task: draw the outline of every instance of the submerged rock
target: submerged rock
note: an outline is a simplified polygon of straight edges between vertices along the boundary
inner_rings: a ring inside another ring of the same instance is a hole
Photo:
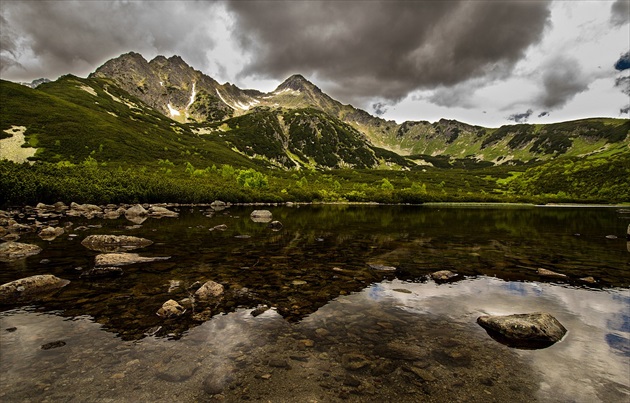
[[[181,316],[185,312],[185,308],[180,305],[177,301],[170,299],[163,304],[161,308],[157,311],[157,315],[163,318],[171,318]]]
[[[430,275],[433,280],[437,282],[444,282],[451,281],[455,280],[459,278],[459,274],[456,273],[449,270],[441,270],[435,272]]]
[[[477,319],[477,323],[485,329],[491,337],[497,341],[510,347],[529,349],[537,349],[549,347],[563,338],[567,331],[561,323],[554,317],[548,313],[533,313],[529,314],[518,314],[503,316],[481,316]]]
[[[373,270],[380,271],[389,272],[393,272],[397,270],[396,267],[383,265],[381,264],[368,264],[368,267]]]
[[[58,341],[50,342],[43,345],[41,347],[42,350],[48,350],[50,349],[62,347],[66,345],[66,342],[60,340]]]
[[[123,270],[119,267],[95,267],[97,268],[90,269],[82,272],[80,277],[95,278],[102,277],[114,277],[119,276],[123,274]]]
[[[217,230],[219,231],[223,231],[227,230],[228,226],[224,224],[220,224],[222,225],[218,225],[210,229],[209,231],[213,231]]]
[[[207,281],[195,292],[195,296],[201,300],[206,300],[219,297],[223,294],[224,290],[224,286],[220,284],[213,281]]]
[[[269,223],[267,227],[268,228],[274,231],[278,231],[282,229],[283,228],[283,224],[279,221],[273,221]]]
[[[143,238],[133,236],[119,235],[90,235],[83,240],[81,244],[89,249],[104,252],[116,252],[124,250],[131,250],[145,247],[153,244],[153,241]]]
[[[145,263],[168,259],[171,257],[143,257],[135,253],[107,253],[95,256],[95,266],[120,266],[132,264],[137,263]]]
[[[14,242],[11,241],[0,244],[0,261],[7,262],[24,258],[35,255],[41,252],[42,249],[36,245]]]
[[[65,286],[71,282],[57,277],[53,275],[47,274],[45,275],[37,275],[19,279],[2,285],[0,285],[0,304],[7,304],[17,302],[29,302],[38,298],[44,296]]]

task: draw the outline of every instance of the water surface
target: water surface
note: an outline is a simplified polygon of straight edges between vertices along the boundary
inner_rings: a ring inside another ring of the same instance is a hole
[[[33,234],[23,235],[20,241],[41,245],[41,254],[14,263],[0,263],[0,283],[31,275],[51,273],[72,282],[50,298],[28,306],[6,306],[0,314],[0,398],[4,401],[253,401],[530,401],[621,401],[630,398],[630,252],[624,238],[630,215],[613,208],[459,208],[403,206],[327,206],[267,207],[285,226],[278,232],[248,218],[253,207],[235,207],[211,214],[206,207],[180,207],[180,218],[149,219],[136,228],[127,219],[102,220],[71,217],[56,219],[73,222],[73,229],[54,241],[43,241]],[[508,314],[545,311],[555,316],[570,331],[560,343],[543,350],[513,350],[494,341],[474,322],[481,314]],[[144,256],[170,256],[169,260],[125,266],[120,278],[87,279],[79,274],[93,266],[96,253],[79,244],[87,235],[98,233],[135,235],[154,240],[154,245],[135,251]],[[203,310],[189,309],[184,316],[166,321],[155,314],[165,300],[190,298],[189,285],[209,280],[225,285],[226,297]],[[426,276],[443,268],[460,273],[462,281],[438,285]],[[538,267],[566,274],[568,279],[551,281],[535,274]],[[397,267],[396,272],[381,272],[370,268],[371,263]],[[66,344],[44,351],[43,344],[61,341]],[[254,317],[254,308],[264,305],[272,308]],[[595,285],[579,280],[587,276],[595,277]],[[226,231],[209,229],[226,223]]]

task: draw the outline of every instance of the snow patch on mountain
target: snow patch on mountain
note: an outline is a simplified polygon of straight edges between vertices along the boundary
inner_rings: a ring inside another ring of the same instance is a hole
[[[180,116],[180,112],[176,109],[172,107],[170,103],[169,104],[168,102],[167,107],[169,111],[169,115],[170,113],[171,117]]]
[[[185,109],[188,110],[190,106],[194,103],[196,95],[196,92],[195,87],[196,83],[193,82],[192,91],[189,103],[187,104]]]

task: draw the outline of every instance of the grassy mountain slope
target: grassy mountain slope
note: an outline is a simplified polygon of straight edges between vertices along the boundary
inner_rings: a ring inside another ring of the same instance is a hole
[[[27,143],[39,150],[33,159],[55,163],[62,162],[77,164],[89,158],[101,163],[127,166],[132,165],[157,166],[161,159],[180,165],[190,162],[196,166],[210,166],[214,164],[230,164],[247,167],[257,166],[253,161],[231,150],[220,139],[200,138],[187,127],[168,118],[106,80],[98,79],[83,79],[71,76],[65,76],[58,80],[33,89],[6,81],[0,81],[0,131],[16,126],[25,126]]]

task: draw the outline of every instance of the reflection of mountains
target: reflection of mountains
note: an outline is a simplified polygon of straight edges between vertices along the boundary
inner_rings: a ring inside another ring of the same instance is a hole
[[[339,296],[356,292],[375,282],[395,276],[402,280],[416,281],[437,270],[450,269],[468,276],[483,274],[506,280],[542,281],[535,273],[535,268],[542,267],[568,274],[571,284],[580,277],[592,275],[604,286],[627,286],[630,282],[630,273],[625,245],[619,251],[611,250],[611,244],[598,232],[619,225],[614,212],[582,209],[541,209],[535,208],[479,209],[428,208],[405,206],[345,206],[272,207],[273,218],[285,224],[283,230],[274,233],[263,223],[251,222],[249,215],[254,207],[233,207],[208,219],[198,210],[183,208],[179,219],[148,220],[136,231],[123,230],[126,220],[102,220],[103,228],[93,232],[130,234],[154,240],[154,244],[143,250],[143,255],[172,256],[169,261],[125,267],[123,277],[115,279],[86,280],[74,267],[90,268],[95,253],[64,240],[46,243],[34,237],[33,243],[40,243],[45,251],[19,270],[22,275],[41,274],[42,267],[36,263],[43,258],[64,263],[45,267],[49,272],[73,282],[45,304],[46,309],[62,310],[68,316],[89,315],[125,339],[139,339],[149,330],[162,326],[159,335],[179,335],[202,322],[193,320],[191,315],[201,308],[210,308],[212,316],[234,311],[237,307],[254,307],[260,304],[272,305],[287,320],[297,322]],[[184,317],[166,322],[154,314],[167,299],[181,300],[191,297],[187,287],[195,282],[213,280],[227,287],[224,300],[208,306],[191,308]],[[395,266],[399,269],[394,275],[375,271],[368,267],[369,263]],[[11,281],[10,273],[17,268],[0,266],[1,282]],[[211,232],[207,229],[226,223],[228,230]],[[247,239],[234,238],[245,234],[252,237]],[[574,232],[583,233],[581,237],[572,236]]]

